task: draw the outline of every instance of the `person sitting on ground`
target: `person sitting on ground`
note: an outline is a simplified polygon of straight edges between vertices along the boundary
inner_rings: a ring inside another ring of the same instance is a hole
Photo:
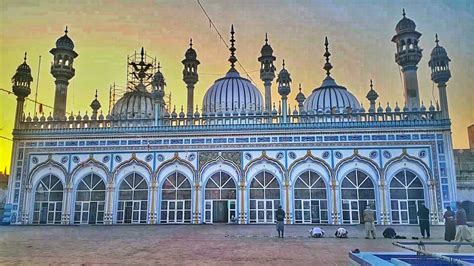
[[[388,238],[392,239],[396,238],[396,232],[393,228],[389,227],[387,228],[383,231],[383,234],[384,238]]]
[[[348,231],[344,228],[341,227],[337,229],[335,233],[335,236],[338,238],[347,238],[348,236]]]
[[[314,238],[320,238],[324,237],[325,232],[319,227],[313,227],[310,231],[310,236]]]

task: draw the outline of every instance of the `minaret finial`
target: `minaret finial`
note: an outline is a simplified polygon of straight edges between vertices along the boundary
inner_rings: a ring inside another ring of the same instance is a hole
[[[65,30],[66,31],[64,31],[67,36],[68,30],[68,26],[66,24]]]
[[[237,57],[236,59],[235,54],[236,48],[234,46],[235,41],[234,38],[234,28],[232,23],[231,28],[231,32],[230,30],[231,35],[230,44],[231,42],[231,47],[229,49],[231,53],[231,54],[228,61],[231,63],[231,69],[235,70],[235,62],[237,62]]]
[[[284,70],[285,68],[285,60],[283,58],[282,66]]]
[[[268,36],[266,32],[265,35],[265,44],[268,44]]]
[[[326,62],[323,68],[326,72],[327,76],[330,76],[330,70],[333,68],[330,62],[329,63],[329,58],[331,55],[331,54],[328,49],[329,44],[327,36],[325,38],[325,50],[324,57],[326,57]]]
[[[299,84],[299,91],[301,92],[302,89],[301,84],[300,82]]]
[[[160,71],[161,67],[160,61],[159,63],[158,61],[157,66],[158,71]]]
[[[97,99],[98,95],[98,90],[96,88],[95,95],[95,99]]]
[[[404,7],[403,10],[402,14],[404,18],[406,17],[406,13]]]
[[[144,59],[144,48],[142,45],[141,52],[141,61],[145,60]]]
[[[439,43],[438,35],[436,32],[435,37],[436,46],[439,46],[438,42]]]
[[[27,58],[27,53],[25,50],[24,57],[24,62],[26,62]]]
[[[370,80],[370,87],[372,91],[373,89],[373,82],[371,78]]]
[[[190,48],[192,48],[193,43],[192,42],[192,38],[190,38],[190,44],[189,42]]]

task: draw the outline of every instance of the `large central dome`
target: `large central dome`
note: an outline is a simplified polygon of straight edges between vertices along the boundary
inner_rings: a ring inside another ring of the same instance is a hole
[[[262,110],[263,100],[261,93],[249,80],[242,77],[240,75],[237,71],[231,69],[226,75],[226,76],[215,81],[215,82],[207,91],[203,100],[203,110],[208,113],[232,111],[242,111],[240,110],[251,111]]]
[[[235,68],[235,64],[237,61],[235,54],[236,49],[234,46],[234,29],[232,24],[231,29],[231,37],[230,41],[231,45],[229,49],[231,53],[228,61],[231,63],[231,68],[224,77],[217,80],[215,82],[207,91],[203,100],[203,112],[208,113],[228,112],[232,111],[232,113],[246,111],[244,112],[262,110],[263,100],[261,93],[248,79],[243,78]]]

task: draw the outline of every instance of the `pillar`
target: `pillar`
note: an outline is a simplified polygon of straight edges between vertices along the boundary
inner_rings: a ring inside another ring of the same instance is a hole
[[[429,192],[431,200],[430,209],[431,224],[436,225],[439,223],[439,219],[437,202],[436,195],[436,181],[432,179],[431,178],[428,182]]]
[[[29,220],[29,215],[31,206],[30,202],[32,197],[32,188],[31,184],[28,184],[25,188],[25,193],[26,193],[25,197],[25,201],[23,205],[22,215],[21,213],[22,224],[28,224],[32,222],[32,221]]]
[[[68,185],[67,184],[63,190],[64,195],[63,196],[63,203],[62,214],[61,223],[64,224],[70,224],[74,222],[70,220],[70,215],[72,211],[72,190],[73,192],[72,186]]]
[[[335,179],[332,179],[330,186],[332,197],[332,210],[331,214],[332,218],[332,224],[338,224],[340,223],[339,219],[339,215],[337,203],[337,184]]]
[[[389,224],[389,220],[388,218],[389,216],[387,206],[386,190],[385,179],[381,179],[379,182],[379,192],[381,205],[380,208],[380,220],[382,225],[387,225]]]
[[[156,180],[153,180],[151,184],[151,204],[149,216],[149,223],[152,224],[156,224],[157,222],[157,212],[156,207],[157,195],[157,191],[158,185]]]
[[[201,214],[199,206],[200,198],[200,193],[201,185],[198,183],[196,183],[194,188],[195,190],[195,198],[194,202],[195,202],[194,206],[193,221],[194,224],[198,224],[200,222]]]
[[[240,203],[239,224],[245,224],[246,222],[246,217],[245,198],[245,193],[246,185],[244,180],[241,180],[239,184],[240,199]]]
[[[286,224],[290,224],[291,222],[290,202],[289,193],[290,187],[289,182],[287,179],[284,183],[285,195],[285,200],[286,218]]]
[[[115,187],[114,184],[110,183],[107,184],[106,199],[106,205],[104,219],[104,224],[113,224],[113,204],[115,191]]]

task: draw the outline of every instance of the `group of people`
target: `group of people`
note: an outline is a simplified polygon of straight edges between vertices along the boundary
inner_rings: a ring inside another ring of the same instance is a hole
[[[472,239],[471,234],[467,225],[467,219],[466,212],[462,207],[460,202],[456,203],[457,211],[453,212],[449,206],[447,210],[444,214],[445,224],[445,240],[449,242],[453,240],[457,242],[467,241],[471,243]],[[428,208],[423,204],[420,205],[417,213],[421,234],[423,238],[430,238],[430,213]],[[375,211],[371,209],[371,205],[367,205],[363,213],[363,220],[365,225],[366,239],[370,238],[375,239]],[[285,212],[280,205],[275,214],[276,222],[277,220],[276,227],[278,233],[278,237],[284,238],[284,226]],[[324,230],[319,227],[313,227],[310,231],[310,236],[317,238],[324,237],[325,233]],[[347,230],[341,227],[337,229],[335,236],[341,238],[346,238],[348,234]],[[454,248],[454,252],[458,252],[461,245],[456,245]]]

